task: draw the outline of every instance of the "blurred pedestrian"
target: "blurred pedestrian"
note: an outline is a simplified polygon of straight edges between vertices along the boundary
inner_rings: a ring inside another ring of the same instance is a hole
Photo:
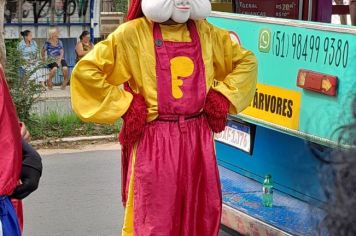
[[[37,189],[42,171],[41,157],[27,142],[29,139],[29,133],[24,125],[19,123],[14,105],[9,92],[5,78],[3,69],[0,65],[0,236],[20,236],[22,227],[22,205],[21,200]],[[14,198],[12,202],[10,198]]]
[[[349,6],[351,19],[351,24],[354,26],[356,26],[356,0],[350,0]]]
[[[45,88],[45,80],[44,76],[38,73],[39,68],[38,53],[38,47],[36,41],[33,40],[32,32],[28,30],[26,30],[20,33],[23,38],[20,42],[18,48],[21,53],[24,60],[25,60],[26,64],[21,68],[24,74],[27,73],[31,73],[30,79],[36,80],[36,81],[40,82],[43,87]]]
[[[64,58],[64,48],[63,44],[61,40],[59,40],[59,33],[57,29],[58,28],[50,28],[48,32],[49,32],[49,38],[45,43],[42,49],[42,57],[44,61],[46,57],[51,61],[51,63],[47,65],[50,70],[48,81],[48,87],[50,90],[53,89],[53,81],[52,83],[53,78],[56,74],[60,66],[61,66],[63,74],[64,79],[62,84],[61,89],[65,89],[68,82],[68,78],[69,74],[68,65]]]
[[[87,31],[83,31],[79,38],[80,40],[77,44],[75,49],[76,55],[76,62],[77,62],[88,53],[93,49],[94,45],[91,43],[90,39],[90,33]]]
[[[339,15],[340,19],[340,24],[345,25],[347,25],[347,16],[345,15]],[[344,1],[342,0],[335,0],[333,1],[337,4],[335,5],[344,5]]]
[[[20,131],[14,104],[13,103],[8,89],[3,70],[1,67],[0,76],[0,150],[0,235],[21,236],[20,228],[15,209],[14,208],[9,197],[16,187],[20,178],[22,158],[21,138]]]
[[[351,123],[340,128],[339,143],[346,143],[350,147],[342,147],[326,150],[319,145],[311,144],[311,152],[323,163],[320,176],[322,185],[324,189],[325,195],[328,198],[325,207],[325,211],[326,215],[320,226],[320,235],[339,236],[351,236],[356,235],[356,215],[355,211],[356,207],[356,96],[352,102],[352,107],[351,107],[353,116],[349,122]],[[326,230],[328,234],[324,234]]]

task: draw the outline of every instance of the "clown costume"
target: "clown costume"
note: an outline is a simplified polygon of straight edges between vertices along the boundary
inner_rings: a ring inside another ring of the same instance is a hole
[[[211,5],[209,0],[139,0],[131,2],[127,23],[123,24],[105,40],[97,44],[76,66],[73,71],[71,85],[72,105],[74,110],[82,120],[101,123],[112,123],[121,117],[125,121],[119,137],[122,147],[122,199],[126,208],[122,235],[149,236],[213,236],[218,234],[222,208],[220,183],[214,147],[213,132],[220,132],[224,129],[228,113],[237,114],[247,107],[253,97],[256,88],[257,64],[255,56],[232,40],[228,31],[216,27],[204,20],[210,15]]]

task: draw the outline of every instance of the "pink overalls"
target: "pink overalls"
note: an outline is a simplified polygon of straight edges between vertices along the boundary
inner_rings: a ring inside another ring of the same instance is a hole
[[[158,96],[159,118],[146,126],[143,137],[138,144],[134,170],[134,236],[213,236],[218,235],[221,213],[221,196],[220,183],[216,160],[212,133],[204,116],[201,112],[204,105],[207,89],[206,85],[205,70],[199,36],[194,21],[187,22],[192,42],[173,42],[163,41],[159,24],[154,24],[154,35],[157,66],[156,65]]]

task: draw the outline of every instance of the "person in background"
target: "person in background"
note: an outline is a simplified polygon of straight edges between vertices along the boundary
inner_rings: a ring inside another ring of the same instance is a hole
[[[57,29],[55,28],[50,28],[49,31],[49,38],[45,43],[42,49],[42,57],[44,61],[46,57],[47,54],[47,58],[51,61],[54,61],[47,65],[50,70],[48,82],[48,87],[51,91],[53,88],[53,84],[52,80],[61,64],[64,79],[61,88],[63,90],[65,89],[68,82],[68,78],[69,74],[67,62],[64,59],[64,49],[63,44],[59,38],[59,34]]]
[[[347,16],[345,15],[339,15],[340,19],[340,24],[345,25],[347,25]],[[335,0],[333,1],[337,4],[335,5],[344,5],[344,1],[342,0]]]
[[[21,53],[23,58],[26,62],[26,66],[25,64],[22,69],[23,69],[25,73],[29,72],[33,70],[37,67],[39,66],[38,59],[38,47],[36,41],[34,41],[32,35],[31,31],[27,30],[24,31],[20,33],[23,38],[20,42],[18,48]],[[34,79],[39,82],[40,82],[44,89],[45,88],[45,78],[37,73],[35,71],[30,77],[30,79]]]
[[[351,146],[348,148],[339,148],[334,150],[326,161],[326,166],[331,166],[332,170],[331,175],[323,175],[322,182],[325,187],[325,193],[329,198],[328,204],[326,210],[327,214],[323,222],[327,229],[329,236],[347,236],[356,235],[356,211],[355,213],[356,205],[356,98],[355,93],[351,104],[352,114],[352,118],[349,124],[342,127],[340,127],[339,143],[346,143]],[[330,181],[330,176],[333,176],[333,181]]]
[[[351,24],[354,26],[356,26],[356,0],[350,0],[349,6],[351,19]]]
[[[320,232],[319,235],[340,236],[350,236],[356,235],[356,211],[355,213],[356,205],[356,94],[355,94],[351,103],[352,117],[349,124],[341,127],[337,130],[339,132],[339,143],[350,145],[347,147],[342,147],[331,149],[327,149],[315,144],[310,144],[311,151],[317,159],[318,159],[322,162],[320,179],[325,195],[328,199],[325,208],[326,215],[319,227]]]
[[[42,171],[41,157],[27,142],[29,139],[29,134],[25,126],[19,123],[14,105],[5,79],[5,75],[2,67],[0,65],[0,236],[21,236],[22,210],[21,200],[37,189]],[[11,198],[17,199],[16,210],[13,204]]]
[[[79,38],[80,40],[77,44],[75,49],[76,55],[76,62],[77,62],[83,57],[90,51],[92,50],[94,45],[91,43],[90,38],[90,33],[87,31],[83,31]]]
[[[0,143],[0,202],[0,235],[5,236],[9,235],[14,236],[21,236],[19,222],[14,208],[9,197],[17,186],[20,177],[22,156],[21,139],[20,131],[14,104],[13,103],[10,95],[2,68],[1,67],[0,77]],[[6,215],[2,213],[6,211]]]

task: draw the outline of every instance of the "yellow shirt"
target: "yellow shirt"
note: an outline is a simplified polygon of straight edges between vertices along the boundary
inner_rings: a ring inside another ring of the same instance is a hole
[[[119,86],[128,81],[133,90],[142,94],[145,98],[148,109],[148,121],[154,120],[158,114],[156,68],[156,64],[153,35],[153,23],[144,17],[123,24],[103,41],[97,44],[75,67],[72,73],[71,86],[72,106],[74,110],[82,120],[100,123],[113,123],[125,113],[129,107],[133,96]],[[248,106],[255,93],[257,76],[257,61],[253,54],[232,41],[228,32],[212,25],[205,20],[195,21],[199,33],[205,67],[207,91],[212,88],[222,93],[231,103],[230,114],[237,114]],[[164,40],[183,42],[192,41],[186,24],[178,24],[176,25],[160,25]],[[220,82],[214,85],[214,80]]]

